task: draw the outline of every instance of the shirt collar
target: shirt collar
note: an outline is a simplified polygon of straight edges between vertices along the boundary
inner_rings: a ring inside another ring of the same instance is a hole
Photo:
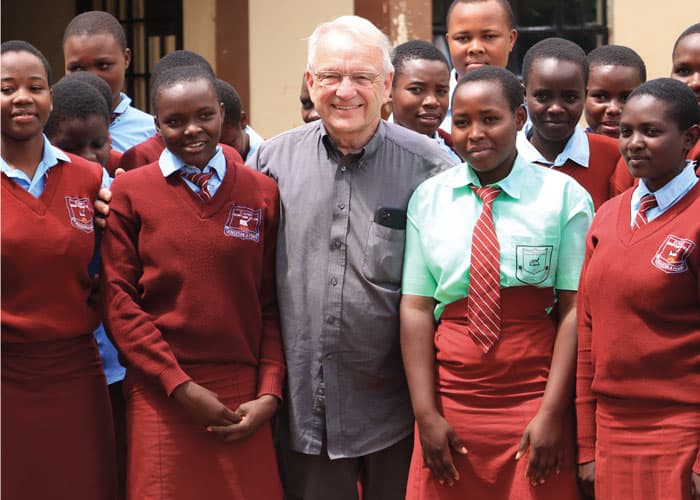
[[[191,172],[200,172],[200,168],[187,165],[181,159],[166,148],[162,152],[158,161],[160,169],[165,178],[180,170]],[[215,155],[209,161],[207,165],[201,172],[205,174],[205,171],[214,170],[219,179],[223,179],[226,168],[226,162],[221,147],[217,146]]]
[[[442,183],[454,189],[459,189],[470,185],[481,186],[479,179],[475,171],[466,162],[460,165],[452,168],[441,174],[441,179]],[[493,185],[499,187],[509,196],[515,199],[520,199],[523,170],[523,166],[526,162],[519,152],[516,156],[511,172],[506,177]]]
[[[124,113],[130,106],[131,100],[125,93],[120,93],[120,101],[117,105],[112,112],[115,115],[120,115]]]
[[[632,206],[638,208],[642,197],[648,194],[652,194],[655,196],[659,210],[664,211],[675,203],[679,197],[688,191],[698,180],[694,168],[694,163],[688,160],[680,173],[657,191],[652,193],[642,178],[632,195]]]
[[[36,183],[38,179],[42,178],[47,172],[61,161],[71,163],[70,158],[60,149],[52,145],[46,136],[43,134],[43,148],[42,157],[35,172],[33,179],[30,179],[22,170],[11,168],[4,158],[0,158],[0,167],[1,171],[11,178],[23,180],[27,187]]]
[[[329,155],[337,159],[346,156],[354,156],[359,159],[365,160],[375,154],[381,144],[383,143],[386,133],[384,120],[380,119],[377,129],[367,144],[363,147],[361,152],[349,155],[344,155],[338,150],[337,146],[325,127],[322,120],[319,120],[320,124],[319,129],[322,141]]]
[[[576,126],[573,133],[561,153],[551,162],[545,159],[529,140],[528,135],[523,132],[519,132],[517,138],[517,148],[519,152],[523,156],[525,160],[531,163],[539,163],[555,167],[561,167],[569,160],[584,168],[588,168],[590,157],[590,149],[587,136],[583,130],[578,126]]]

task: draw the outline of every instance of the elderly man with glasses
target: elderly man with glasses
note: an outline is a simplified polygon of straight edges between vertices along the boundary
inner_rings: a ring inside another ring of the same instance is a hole
[[[364,500],[403,500],[412,445],[413,417],[400,351],[398,310],[405,235],[406,209],[411,193],[422,181],[455,163],[448,154],[427,137],[381,120],[381,106],[388,100],[393,76],[388,38],[367,20],[353,16],[345,16],[318,26],[309,39],[307,81],[311,98],[321,119],[284,133],[263,143],[247,164],[273,177],[279,185],[282,206],[277,252],[277,285],[288,376],[284,424],[289,433],[288,452],[282,454],[288,498],[357,500],[359,480]]]

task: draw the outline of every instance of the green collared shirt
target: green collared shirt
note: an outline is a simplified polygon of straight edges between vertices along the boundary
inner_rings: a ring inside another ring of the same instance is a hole
[[[563,290],[576,290],[585,249],[585,237],[593,216],[593,205],[589,194],[571,177],[527,162],[518,155],[509,175],[495,185],[503,190],[493,203],[494,223],[500,247],[500,282],[502,288],[520,286],[552,287]],[[482,210],[482,202],[469,185],[481,186],[476,173],[464,163],[423,182],[417,189],[409,202],[402,288],[403,294],[433,297],[438,303],[434,316],[439,319],[445,305],[468,296],[472,232]]]

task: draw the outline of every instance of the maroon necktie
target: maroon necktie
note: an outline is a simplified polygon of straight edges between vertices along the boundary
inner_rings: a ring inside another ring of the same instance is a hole
[[[208,190],[208,182],[213,174],[213,170],[208,173],[189,173],[181,170],[180,175],[199,187],[200,188],[199,195],[205,202],[211,199],[211,195]]]
[[[468,297],[468,314],[469,322],[468,331],[478,346],[487,353],[499,338],[501,327],[500,283],[500,249],[493,222],[492,211],[492,203],[502,190],[494,187],[479,187],[472,185],[472,190],[483,200],[483,207],[482,212],[474,227],[471,249],[471,264]]]
[[[636,230],[648,223],[646,212],[650,209],[658,206],[657,201],[654,194],[645,194],[641,199],[640,206],[635,219],[633,227],[633,230]]]

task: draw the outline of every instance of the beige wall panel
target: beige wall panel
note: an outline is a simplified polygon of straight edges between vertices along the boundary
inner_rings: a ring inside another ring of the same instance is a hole
[[[216,26],[215,22],[216,8],[216,4],[215,0],[183,0],[183,48],[197,53],[203,56],[212,66],[216,72],[216,45],[215,40]]]
[[[700,12],[698,0],[670,0],[661,3],[656,0],[610,0],[610,27],[610,43],[625,45],[630,47],[637,51],[645,62],[649,79],[669,76],[671,71],[671,55],[673,44],[678,35],[686,28],[692,24],[700,21]]]
[[[302,2],[291,0],[257,0],[249,2],[250,63],[250,86],[251,96],[249,113],[252,127],[259,133],[267,138],[301,124],[299,94],[302,75],[306,67],[306,40],[317,24],[339,16],[353,14],[353,0],[307,0]]]

